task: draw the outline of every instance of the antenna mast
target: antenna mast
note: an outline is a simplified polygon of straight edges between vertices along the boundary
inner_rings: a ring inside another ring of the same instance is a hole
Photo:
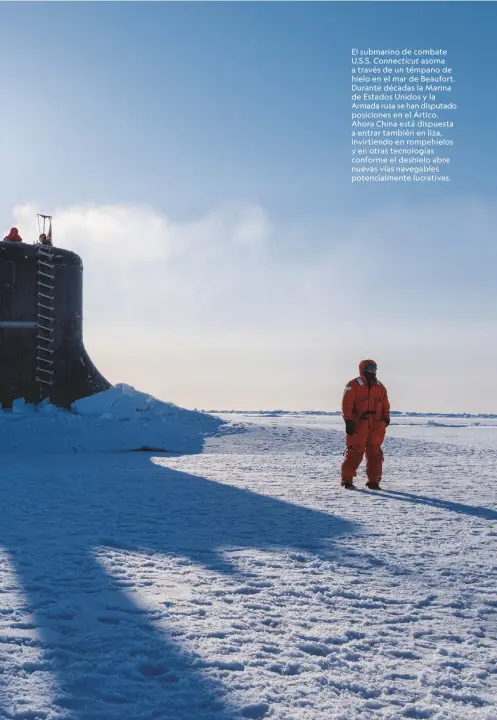
[[[52,215],[37,214],[39,235],[45,234],[49,245],[52,245]]]

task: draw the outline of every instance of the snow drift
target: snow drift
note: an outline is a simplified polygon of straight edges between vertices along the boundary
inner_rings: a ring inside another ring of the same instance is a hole
[[[206,413],[184,409],[170,403],[163,402],[126,384],[119,384],[95,395],[75,401],[69,410],[57,408],[46,400],[37,406],[24,403],[24,399],[15,400],[11,411],[4,410],[0,412],[0,452],[113,452],[137,450],[151,450],[175,453],[199,452],[202,448],[205,437],[216,433],[222,424],[222,420]]]

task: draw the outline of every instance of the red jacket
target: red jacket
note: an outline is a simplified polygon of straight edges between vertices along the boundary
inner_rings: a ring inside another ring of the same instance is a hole
[[[22,239],[18,232],[17,228],[12,228],[9,233],[4,239],[4,241],[17,242],[22,242]]]
[[[342,401],[342,411],[344,420],[369,420],[371,424],[380,420],[390,420],[390,405],[386,388],[381,382],[376,379],[370,387],[363,373],[364,367],[368,364],[375,361],[369,360],[363,360],[359,366],[360,376],[350,381],[345,388]]]

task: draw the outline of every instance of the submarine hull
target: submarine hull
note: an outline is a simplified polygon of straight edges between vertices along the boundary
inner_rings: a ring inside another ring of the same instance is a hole
[[[54,405],[67,408],[76,400],[112,387],[92,362],[84,346],[82,303],[83,281],[83,263],[78,255],[65,249],[51,248],[53,254],[50,260],[52,280],[47,280],[53,289],[40,288],[53,299],[40,298],[39,274],[40,266],[39,246],[3,241],[0,245],[0,403],[8,409],[16,398],[24,398],[26,402],[37,403],[47,397]],[[40,322],[50,327],[50,354],[43,349],[46,345],[40,338]],[[50,319],[40,321],[40,302],[51,308],[45,311]],[[39,381],[40,374],[50,382]]]

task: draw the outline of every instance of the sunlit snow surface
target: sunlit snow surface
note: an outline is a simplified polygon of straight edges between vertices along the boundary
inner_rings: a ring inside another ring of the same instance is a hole
[[[465,427],[427,425],[435,418],[396,418],[385,443],[384,494],[365,491],[362,468],[356,493],[340,490],[338,479],[344,444],[343,423],[336,416],[226,416],[231,423],[218,429],[211,416],[175,411],[182,430],[170,423],[171,438],[183,439],[175,454],[108,452],[136,445],[129,425],[138,418],[104,419],[100,413],[80,418],[79,452],[74,452],[67,415],[62,431],[53,416],[0,419],[3,448],[0,487],[0,718],[114,720],[165,718],[172,720],[237,720],[241,718],[272,718],[280,720],[353,720],[357,718],[417,718],[494,720],[497,716],[497,428],[494,420],[460,421]],[[37,424],[46,420],[64,437],[59,443]],[[95,448],[95,422],[101,422],[107,439]],[[44,453],[41,441],[28,445],[40,432],[53,449]],[[117,440],[121,430],[127,439],[124,447]],[[148,440],[142,429],[139,444]]]

